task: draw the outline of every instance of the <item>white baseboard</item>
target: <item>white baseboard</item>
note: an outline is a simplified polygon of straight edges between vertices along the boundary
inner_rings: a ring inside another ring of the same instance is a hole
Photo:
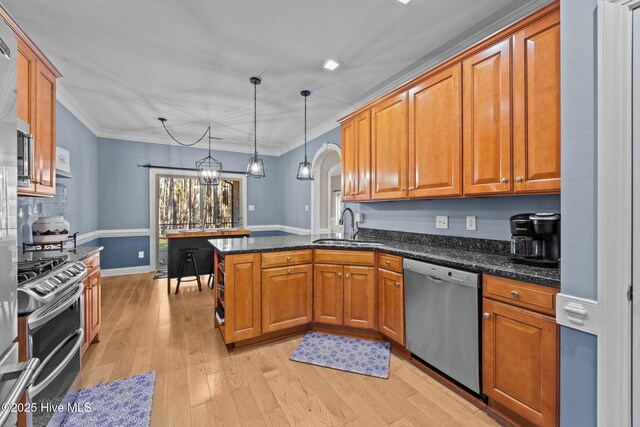
[[[101,271],[101,276],[104,277],[119,276],[123,275],[140,274],[149,273],[155,271],[149,264],[145,266],[127,267],[123,268],[103,269]]]

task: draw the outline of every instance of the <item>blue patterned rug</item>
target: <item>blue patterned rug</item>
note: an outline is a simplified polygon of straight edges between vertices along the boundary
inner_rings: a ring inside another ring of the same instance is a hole
[[[351,338],[328,334],[308,332],[290,357],[291,360],[375,377],[384,378],[389,378],[390,354],[390,343]]]
[[[147,373],[134,376],[125,379],[114,381],[79,390],[76,400],[76,407],[85,410],[69,413],[63,423],[63,427],[108,427],[149,427],[156,377],[156,372],[147,372]]]

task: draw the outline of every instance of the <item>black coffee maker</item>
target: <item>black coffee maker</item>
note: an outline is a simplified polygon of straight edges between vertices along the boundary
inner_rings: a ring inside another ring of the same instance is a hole
[[[554,213],[527,213],[515,215],[510,218],[511,234],[511,249],[510,260],[513,262],[540,266],[557,267],[560,256],[560,214]]]

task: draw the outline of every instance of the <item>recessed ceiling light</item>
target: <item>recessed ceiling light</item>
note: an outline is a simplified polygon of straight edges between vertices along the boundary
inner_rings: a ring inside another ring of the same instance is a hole
[[[324,68],[332,71],[336,69],[340,66],[340,63],[337,61],[332,59],[328,59],[324,62],[323,67]]]
[[[396,0],[404,4],[408,4],[410,0]]]

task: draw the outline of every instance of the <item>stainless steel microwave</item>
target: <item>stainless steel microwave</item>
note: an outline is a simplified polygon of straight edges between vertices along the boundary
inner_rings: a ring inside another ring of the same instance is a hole
[[[17,151],[18,163],[17,168],[18,182],[18,186],[23,187],[28,187],[34,179],[33,175],[34,167],[34,138],[30,131],[30,125],[22,120],[17,118]]]

